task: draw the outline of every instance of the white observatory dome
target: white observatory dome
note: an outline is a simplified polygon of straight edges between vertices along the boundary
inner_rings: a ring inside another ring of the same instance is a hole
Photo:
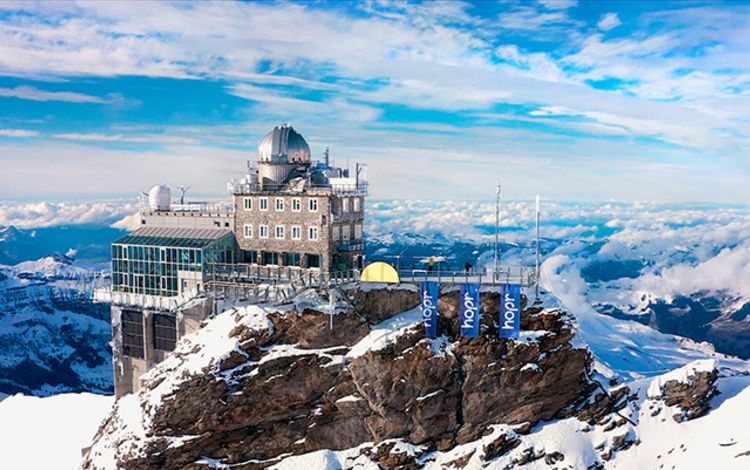
[[[165,185],[154,185],[149,192],[149,206],[152,211],[168,211],[171,207],[171,189]]]
[[[258,161],[263,162],[286,163],[309,163],[311,158],[310,148],[304,138],[289,125],[277,126],[262,139],[258,148]]]

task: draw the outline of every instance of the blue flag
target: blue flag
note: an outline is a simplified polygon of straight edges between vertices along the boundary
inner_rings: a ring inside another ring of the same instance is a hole
[[[460,314],[459,318],[461,335],[468,337],[476,337],[479,335],[480,313],[480,300],[479,285],[474,283],[462,283],[461,288],[459,301],[460,309]]]
[[[421,310],[425,328],[425,335],[428,337],[437,337],[437,332],[438,308],[437,309],[439,294],[439,286],[437,282],[433,281],[421,281],[420,286]]]
[[[520,312],[521,308],[520,285],[512,284],[504,284],[501,289],[500,328],[499,326],[500,337],[505,338],[518,339],[520,332]]]

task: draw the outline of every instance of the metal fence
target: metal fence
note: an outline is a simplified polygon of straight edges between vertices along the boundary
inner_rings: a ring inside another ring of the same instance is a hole
[[[210,263],[206,265],[205,282],[209,284],[218,282],[225,283],[250,284],[261,282],[289,282],[307,286],[316,285],[338,284],[357,281],[359,277],[359,270],[325,272],[317,268],[305,268],[294,266],[265,266],[241,263],[234,264]]]
[[[536,273],[534,268],[519,265],[509,266],[500,266],[497,272],[492,272],[468,270],[460,271],[419,269],[403,270],[399,270],[399,275],[402,282],[434,281],[444,284],[477,283],[483,285],[519,284],[525,287],[533,286],[536,281]]]

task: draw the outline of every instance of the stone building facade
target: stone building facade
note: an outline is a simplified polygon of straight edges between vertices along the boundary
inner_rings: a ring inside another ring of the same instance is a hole
[[[261,191],[235,195],[235,232],[238,248],[237,258],[239,262],[264,265],[293,266],[308,268],[319,268],[324,271],[345,270],[361,268],[364,245],[362,231],[364,216],[363,208],[364,196],[337,195],[325,190],[314,191],[292,194]]]

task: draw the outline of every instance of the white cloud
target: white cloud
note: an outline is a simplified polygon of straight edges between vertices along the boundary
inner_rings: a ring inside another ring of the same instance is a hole
[[[356,16],[339,9],[319,9],[313,4],[231,3],[143,3],[138,9],[116,2],[16,4],[33,15],[5,15],[0,30],[0,72],[7,75],[46,77],[132,75],[226,80],[228,91],[258,103],[233,130],[200,131],[140,129],[113,129],[109,132],[61,131],[49,137],[62,141],[104,143],[159,143],[171,147],[148,155],[150,160],[123,151],[122,156],[151,167],[173,163],[177,146],[229,162],[224,149],[208,148],[217,141],[249,147],[270,122],[291,119],[316,144],[335,144],[334,152],[372,161],[371,169],[388,195],[437,190],[398,171],[418,171],[428,165],[443,173],[429,176],[455,193],[476,193],[477,182],[487,184],[511,162],[520,169],[518,191],[543,183],[571,198],[602,189],[607,197],[637,197],[646,189],[650,198],[692,196],[676,181],[660,182],[659,175],[705,183],[704,175],[719,168],[736,168],[722,180],[710,181],[699,197],[715,193],[720,200],[745,196],[739,180],[749,172],[744,163],[750,144],[746,129],[748,62],[742,60],[746,13],[741,8],[733,18],[711,16],[712,8],[698,13],[675,10],[675,19],[689,16],[694,25],[687,28],[641,28],[636,33],[610,38],[571,18],[573,2],[509,5],[497,20],[476,18],[467,4],[454,2],[364,4]],[[112,161],[113,152],[90,146],[77,147],[83,155],[73,155],[66,142],[58,142],[58,149],[46,149],[70,160],[78,173],[91,173],[101,182],[136,166]],[[442,111],[450,124],[397,121],[398,131],[384,119],[383,104]],[[42,99],[99,100],[116,99],[16,87],[5,92]],[[560,46],[545,52],[519,48],[514,35],[524,35],[542,41],[554,36]],[[565,110],[561,113],[497,113],[495,106]],[[463,161],[473,182],[451,182],[456,167],[448,160]],[[20,159],[22,150],[13,149],[11,159],[24,174],[47,179]],[[621,90],[591,89],[589,81],[612,80]],[[669,12],[657,18],[642,16],[647,25],[671,22]],[[570,164],[584,162],[599,173],[574,172]],[[205,187],[219,187],[219,172],[212,171]],[[717,37],[711,22],[719,19],[727,25]],[[616,172],[626,175],[609,184],[601,179]],[[700,44],[714,45],[696,56],[691,49]],[[62,169],[66,182],[84,178]],[[168,175],[171,167],[154,169],[153,175]],[[252,158],[252,153],[233,152],[236,159]],[[728,63],[746,72],[726,73]],[[319,90],[314,99],[298,90]],[[658,176],[635,174],[647,167]],[[683,146],[679,151],[663,146],[661,142]],[[105,165],[86,154],[104,156]],[[475,125],[461,120],[483,119]],[[519,122],[534,129],[517,129]]]
[[[12,97],[26,100],[39,101],[56,101],[80,103],[107,103],[112,101],[109,99],[105,99],[95,96],[79,93],[66,91],[62,92],[46,91],[30,86],[18,86],[14,88],[0,88],[0,97]]]
[[[537,1],[547,9],[552,10],[563,10],[571,8],[578,5],[578,0],[539,0]]]
[[[18,129],[0,129],[0,136],[11,137],[34,137],[39,135],[39,132],[30,130]]]
[[[618,13],[606,13],[597,24],[598,28],[604,31],[608,31],[613,29],[622,24],[617,14]]]
[[[12,225],[18,228],[39,228],[62,225],[93,224],[109,224],[137,211],[136,203],[123,201],[93,202],[41,202],[16,203],[0,202],[0,226],[8,226]]]

